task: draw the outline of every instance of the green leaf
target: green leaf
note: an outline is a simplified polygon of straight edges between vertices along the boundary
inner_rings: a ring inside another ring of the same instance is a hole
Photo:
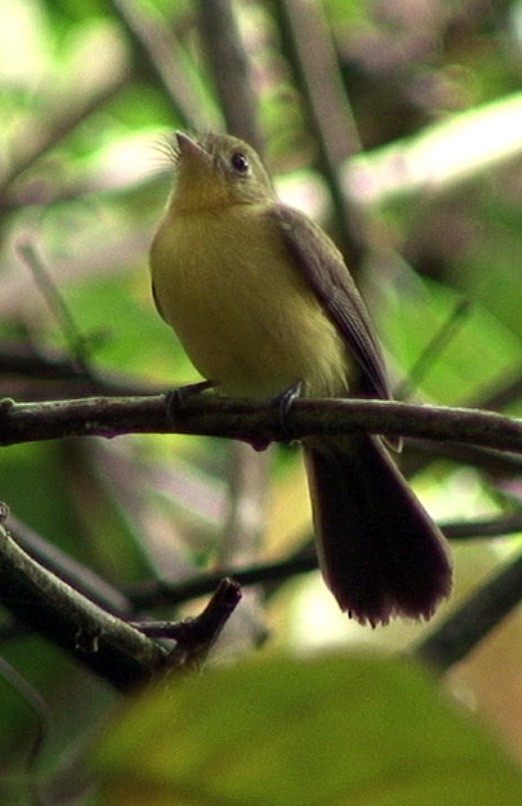
[[[271,659],[210,670],[203,675],[185,678],[149,691],[135,700],[111,725],[95,751],[95,766],[102,780],[103,802],[174,804],[265,804],[270,805],[341,804],[377,806],[433,806],[516,804],[522,802],[522,779],[488,735],[454,705],[447,702],[426,675],[403,660],[334,656],[308,660]]]
[[[435,358],[421,384],[422,390],[435,401],[447,405],[465,405],[502,378],[515,372],[520,363],[520,340],[484,307],[474,300],[449,342]],[[463,297],[444,285],[433,281],[415,279],[408,287],[386,290],[386,302],[381,309],[380,323],[388,348],[408,376],[422,352],[447,324]]]

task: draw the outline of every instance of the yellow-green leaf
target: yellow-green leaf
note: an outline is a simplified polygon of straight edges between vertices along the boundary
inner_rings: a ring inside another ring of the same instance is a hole
[[[148,691],[119,714],[95,750],[95,766],[102,783],[105,803],[132,803],[175,804],[255,804],[271,806],[346,804],[353,806],[490,806],[495,803],[511,806],[522,802],[522,778],[485,731],[445,698],[424,673],[401,660],[335,656],[300,660],[284,658],[265,660],[216,669]]]

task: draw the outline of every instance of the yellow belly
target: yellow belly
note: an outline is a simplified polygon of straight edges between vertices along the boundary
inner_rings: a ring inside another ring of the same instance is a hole
[[[201,212],[193,216],[166,217],[155,238],[151,252],[152,277],[157,299],[164,319],[173,327],[191,360],[202,376],[216,383],[221,393],[234,396],[272,397],[298,381],[303,381],[307,396],[339,396],[347,392],[350,363],[342,338],[303,276],[284,250],[282,241],[272,222],[254,207],[242,205],[222,213]]]

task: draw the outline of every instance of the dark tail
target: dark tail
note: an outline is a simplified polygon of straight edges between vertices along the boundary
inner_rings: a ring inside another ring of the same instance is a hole
[[[451,589],[451,566],[442,533],[430,518],[401,475],[379,439],[358,434],[340,447],[331,442],[315,443],[313,447],[305,446],[305,453],[316,533],[319,562],[326,582],[342,609],[362,623],[385,624],[394,616],[429,619],[440,600],[448,596]]]

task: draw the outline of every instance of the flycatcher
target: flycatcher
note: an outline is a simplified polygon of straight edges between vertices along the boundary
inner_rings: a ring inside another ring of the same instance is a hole
[[[160,315],[174,329],[196,369],[224,395],[254,398],[273,398],[299,382],[306,397],[358,397],[387,399],[391,397],[382,355],[370,318],[340,252],[322,230],[302,213],[280,203],[258,154],[242,140],[219,134],[206,134],[196,140],[177,132],[174,153],[176,176],[167,211],[152,244],[150,259],[154,299]],[[451,588],[451,567],[442,534],[401,476],[381,439],[362,432],[340,438],[310,437],[303,440],[320,565],[327,584],[342,609],[362,623],[385,624],[394,616],[428,619]]]

